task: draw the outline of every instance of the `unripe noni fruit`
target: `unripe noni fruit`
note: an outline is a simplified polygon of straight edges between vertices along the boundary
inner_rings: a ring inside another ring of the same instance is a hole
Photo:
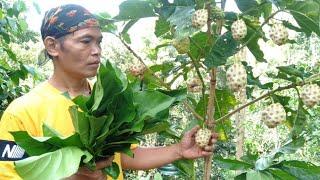
[[[236,21],[231,25],[231,30],[233,38],[236,40],[240,40],[244,38],[247,34],[247,28],[245,22],[241,19],[240,19]]]
[[[132,75],[138,77],[136,76],[140,76],[143,75],[147,68],[146,67],[144,64],[139,64],[135,65],[131,65],[129,69],[129,71]]]
[[[274,128],[275,127],[284,121],[285,121],[286,117],[286,112],[282,105],[279,103],[275,103],[270,105],[264,110],[263,109],[262,115],[261,117],[263,122],[270,128]]]
[[[226,73],[227,79],[227,83],[228,85],[231,90],[236,92],[240,90],[245,88],[247,83],[247,75],[245,67],[239,62],[238,62],[229,67],[229,68]]]
[[[198,146],[202,148],[203,148],[209,144],[211,137],[212,134],[210,130],[206,128],[202,128],[198,130],[195,136],[195,141]]]
[[[172,44],[178,52],[180,54],[184,54],[188,52],[189,52],[190,46],[190,41],[188,37],[181,39],[175,39]]]
[[[304,104],[309,107],[313,107],[315,105],[320,102],[320,87],[316,84],[308,84],[303,86],[300,94],[301,96],[301,98]]]
[[[224,17],[224,13],[221,8],[220,8],[216,6],[212,7],[211,13],[211,17],[213,20],[217,20],[225,18]]]
[[[187,88],[189,92],[200,92],[202,89],[202,87],[200,79],[196,78],[193,78],[192,80],[187,83]]]
[[[208,13],[206,9],[198,9],[200,10],[196,10],[192,16],[192,26],[196,28],[202,28],[207,22],[208,17]]]
[[[287,42],[288,38],[288,32],[284,25],[283,24],[277,23],[275,24],[273,24],[270,30],[270,37],[275,44],[280,45],[281,45]]]

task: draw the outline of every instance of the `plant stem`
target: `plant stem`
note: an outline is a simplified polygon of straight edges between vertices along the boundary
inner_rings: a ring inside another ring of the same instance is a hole
[[[211,131],[213,131],[215,122],[214,117],[214,109],[215,111],[214,103],[215,99],[216,79],[216,68],[212,68],[210,71],[210,88],[208,101],[207,110],[207,121],[206,123]],[[212,155],[211,155],[204,158],[205,162],[204,176],[203,179],[206,180],[210,180],[212,163]],[[212,40],[211,23],[212,23],[211,16],[211,4],[210,0],[208,0],[207,6],[208,14],[207,29],[208,27],[207,34],[209,42],[213,41]],[[219,35],[221,34],[221,32],[223,24],[223,20],[218,20],[217,23],[217,28],[215,33]],[[225,0],[221,1],[223,7],[225,4]]]

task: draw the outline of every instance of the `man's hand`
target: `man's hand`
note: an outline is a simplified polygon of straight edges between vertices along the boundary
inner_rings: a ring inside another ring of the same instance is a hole
[[[214,149],[214,145],[217,141],[218,135],[217,133],[213,133],[211,137],[210,144],[202,149],[199,147],[198,146],[195,141],[195,135],[199,128],[201,127],[197,126],[196,126],[186,133],[181,140],[181,141],[178,145],[179,149],[179,153],[181,157],[181,158],[188,159],[194,159],[211,155],[212,154]]]
[[[114,156],[111,156],[110,158],[96,162],[96,170],[94,171],[91,170],[86,167],[83,167],[79,168],[78,172],[66,179],[71,180],[105,180],[106,178],[107,177],[103,174],[102,169],[106,168],[107,167],[112,165],[112,162],[114,158]]]

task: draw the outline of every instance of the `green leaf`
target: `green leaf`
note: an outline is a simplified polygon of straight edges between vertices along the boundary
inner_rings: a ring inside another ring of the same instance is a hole
[[[155,30],[154,32],[156,36],[157,37],[161,37],[165,38],[167,36],[163,36],[166,34],[170,32],[170,23],[165,19],[160,17],[156,22]]]
[[[171,97],[174,97],[176,102],[180,102],[185,100],[187,97],[187,89],[185,88],[181,89],[178,89],[169,91],[165,90],[159,90],[160,92],[165,94]]]
[[[305,74],[304,72],[298,69],[297,68],[295,65],[291,65],[287,66],[280,66],[276,68],[280,70],[279,71],[291,76],[296,77],[298,77],[302,79],[304,78]]]
[[[236,180],[246,180],[246,174],[248,173],[243,173],[239,175],[234,178]]]
[[[76,147],[66,147],[56,151],[43,154],[39,156],[33,156],[26,159],[15,162],[15,169],[21,178],[27,180],[44,179],[42,180],[60,179],[68,177],[72,175],[77,172],[81,161],[82,156],[86,156],[86,162],[92,158],[91,154]]]
[[[255,170],[257,170],[261,171],[266,169],[270,167],[270,165],[271,167],[274,159],[275,154],[273,153],[274,154],[267,155],[258,159],[255,164]]]
[[[70,136],[65,138],[56,136],[50,137],[32,137],[25,131],[18,131],[14,132],[11,132],[12,136],[13,136],[16,143],[20,146],[26,151],[28,155],[33,156],[35,156],[54,151],[59,149],[63,147],[72,146],[79,147],[77,148],[82,148],[84,147],[80,140],[80,138],[78,134],[74,134]]]
[[[271,15],[272,11],[272,3],[270,2],[265,2],[265,3],[262,7],[263,15],[264,19],[266,19]]]
[[[156,15],[153,10],[154,8],[151,3],[147,2],[149,1],[135,0],[128,0],[123,2],[122,2],[119,7],[119,14],[113,19],[120,20],[134,20],[147,17],[151,17],[156,16]]]
[[[117,179],[120,173],[120,169],[117,163],[113,162],[112,161],[112,165],[103,169],[103,172],[113,178],[113,179]]]
[[[320,35],[320,26],[319,22],[320,14],[320,4],[315,1],[311,0],[307,0],[305,1],[296,1],[292,3],[287,6],[287,9],[289,9],[294,18],[297,22],[303,31],[309,36],[311,35],[311,32],[315,32],[319,37]]]
[[[225,64],[228,57],[232,56],[233,55],[237,52],[237,47],[239,43],[232,38],[232,35],[230,31],[228,31],[228,32],[219,37],[216,42],[211,49],[209,54],[205,59],[204,64],[209,68],[220,66]]]
[[[121,34],[127,34],[127,33],[129,30],[138,20],[130,20],[125,26],[122,31]]]
[[[168,21],[170,22],[171,27],[175,27],[175,38],[180,39],[187,37],[191,35],[198,30],[192,26],[191,20],[192,14],[194,11],[194,7],[192,6],[177,6],[175,9],[175,10],[167,20]]]
[[[206,57],[210,51],[212,44],[213,43],[210,43],[208,38],[208,34],[204,32],[199,32],[197,33],[191,37],[190,46],[190,54],[191,54],[193,58],[198,59]]]
[[[145,134],[150,134],[152,133],[165,131],[170,128],[170,124],[167,122],[160,122],[156,123],[150,124],[144,126],[143,131],[140,133]]]
[[[174,161],[172,164],[181,172],[185,175],[189,177],[190,179],[194,179],[195,175],[194,164],[194,160],[190,160],[184,159],[182,160]]]
[[[6,52],[10,58],[14,61],[17,61],[17,59],[16,55],[12,50],[8,48],[5,48],[2,50],[6,51]]]
[[[246,176],[246,180],[275,180],[275,178],[270,174],[266,172],[259,171],[255,171],[254,170],[247,172]]]
[[[163,180],[163,179],[160,173],[158,171],[156,174],[155,172],[154,179],[155,180]]]
[[[294,176],[299,179],[318,180],[320,177],[320,167],[308,162],[298,161],[294,160],[292,161],[283,161],[276,167],[280,169],[281,169],[290,174]]]
[[[280,156],[279,153],[284,154],[290,154],[294,153],[300,148],[304,146],[305,142],[305,140],[303,136],[301,136],[295,139],[291,140],[281,147],[278,151],[276,155],[276,157],[279,157]]]
[[[0,34],[3,38],[8,45],[10,42],[10,35],[3,31],[0,31]],[[10,58],[11,52],[8,52],[6,51]]]
[[[292,138],[294,138],[298,137],[305,128],[307,116],[306,118],[307,111],[303,108],[303,103],[300,99],[297,111],[292,113],[292,116],[287,118],[292,122],[293,122],[293,129],[291,130],[291,134]]]
[[[243,13],[254,16],[259,17],[261,13],[259,10],[259,5],[257,1],[255,0],[235,0],[236,3],[240,11]]]
[[[82,143],[87,147],[88,147],[90,143],[89,138],[90,140],[90,124],[85,112],[82,112],[78,111],[78,109],[76,105],[69,107],[69,111],[72,118],[73,123],[75,130],[79,135]]]
[[[91,111],[93,115],[98,116],[102,115],[106,113],[107,109],[106,109],[116,96],[126,90],[128,83],[127,79],[121,71],[108,61],[104,61],[100,66],[97,78],[97,82],[95,84],[93,88],[93,93],[87,103],[87,107]]]
[[[89,145],[92,146],[96,141],[97,137],[98,137],[103,133],[102,130],[103,129],[105,124],[110,124],[110,122],[106,122],[106,121],[111,119],[106,116],[102,116],[98,117],[91,116],[87,114],[86,115],[89,121],[89,125],[90,129],[89,130]]]
[[[215,162],[219,167],[231,170],[244,170],[249,169],[254,167],[252,165],[242,161],[231,159],[225,159],[219,156],[218,156],[214,158],[215,160]]]
[[[96,143],[97,145],[104,144],[103,142],[104,142],[106,138],[110,133],[109,128],[110,130],[110,126],[114,119],[114,116],[112,115],[107,116],[108,119],[106,121],[106,122],[101,130],[102,134],[101,132],[100,134],[96,139]]]
[[[286,154],[290,154],[295,153],[298,149],[304,145],[305,141],[302,135],[299,138],[291,140],[284,145],[279,149],[275,149],[274,151],[267,155],[258,159],[255,164],[255,169],[258,170],[264,170],[268,168],[273,165],[274,159],[279,158],[281,155]]]
[[[81,110],[85,112],[89,111],[88,110],[87,106],[86,105],[86,104],[89,99],[89,98],[88,96],[80,95],[76,97],[72,100],[76,105],[78,105]]]
[[[262,62],[266,62],[266,60],[264,58],[264,54],[259,45],[258,42],[261,37],[260,32],[255,32],[260,30],[258,28],[254,29],[253,27],[248,27],[248,33],[246,37],[245,37],[243,41],[245,42],[249,41],[247,45],[247,46],[250,51],[255,57],[257,61]],[[250,38],[250,42],[249,40]]]
[[[131,39],[129,34],[127,33],[123,33],[122,36],[123,39],[126,43],[131,44]]]
[[[33,0],[33,4],[32,2],[34,8],[35,8],[37,13],[40,15],[41,14],[41,10],[39,6],[39,4],[34,1]]]
[[[55,136],[62,137],[62,135],[61,135],[54,129],[49,126],[45,123],[42,125],[43,132],[43,136],[48,137],[52,136],[51,137]]]
[[[134,95],[134,102],[137,107],[137,111],[139,119],[138,119],[136,123],[139,124],[139,122],[143,120],[147,117],[154,118],[158,113],[163,111],[170,107],[175,101],[175,98],[166,95],[160,92],[156,91],[139,91],[141,92],[136,92]],[[140,129],[140,131],[143,130],[139,128],[143,127],[139,126],[138,130]]]
[[[253,75],[253,70],[252,72],[253,67],[249,66],[248,66],[247,62],[243,62],[241,63],[245,66],[247,73],[247,79],[248,85],[255,85],[262,89],[272,89],[273,87],[273,83],[269,83],[263,84],[260,82],[259,77],[256,77],[256,79]]]
[[[267,171],[271,173],[274,177],[278,177],[276,179],[280,178],[278,179],[282,180],[294,180],[298,179],[294,176],[293,176],[290,174],[280,169],[276,168],[269,168]]]

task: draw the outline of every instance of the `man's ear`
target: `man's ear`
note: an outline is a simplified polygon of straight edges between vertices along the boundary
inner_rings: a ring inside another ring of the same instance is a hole
[[[59,53],[59,46],[58,41],[54,38],[50,36],[47,36],[44,40],[44,44],[45,48],[50,56],[55,57],[57,57]]]

